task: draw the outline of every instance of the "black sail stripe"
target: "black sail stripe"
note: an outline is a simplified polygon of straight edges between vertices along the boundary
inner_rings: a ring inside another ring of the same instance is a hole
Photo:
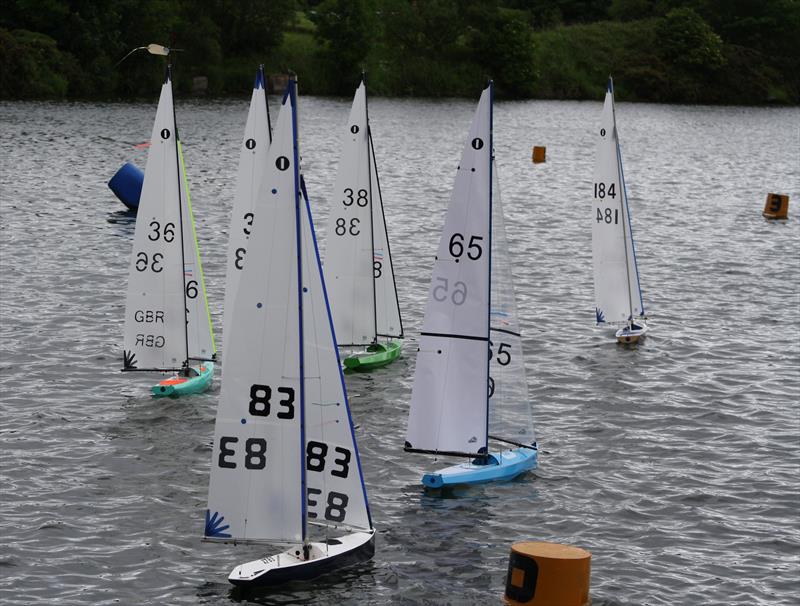
[[[450,338],[470,340],[475,340],[488,342],[488,337],[469,335],[464,335],[444,333],[420,332],[420,336],[425,336],[445,338]]]
[[[519,337],[521,337],[521,334],[510,330],[499,328],[491,327],[490,330],[493,331],[500,332],[508,334]]]

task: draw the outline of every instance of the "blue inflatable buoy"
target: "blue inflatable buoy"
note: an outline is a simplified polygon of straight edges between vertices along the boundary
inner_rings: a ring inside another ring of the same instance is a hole
[[[109,187],[118,198],[129,208],[133,210],[138,209],[144,177],[144,172],[135,165],[129,162],[127,162],[118,170],[108,183]]]

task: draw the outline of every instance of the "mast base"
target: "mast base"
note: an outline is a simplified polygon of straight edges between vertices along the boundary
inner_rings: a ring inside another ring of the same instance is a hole
[[[214,362],[206,361],[195,367],[189,367],[189,376],[179,373],[163,380],[151,388],[152,395],[155,397],[177,397],[205,392],[210,386],[213,380],[214,366]]]
[[[524,447],[489,455],[487,460],[479,459],[445,468],[433,473],[424,474],[422,481],[426,488],[440,489],[458,485],[480,484],[495,481],[507,481],[536,468],[538,461],[538,451],[532,447]]]
[[[649,328],[643,321],[639,320],[631,323],[618,330],[615,335],[619,344],[634,344],[644,337]]]
[[[325,542],[312,542],[308,544],[308,559],[304,559],[303,546],[299,545],[291,548],[284,552],[236,566],[228,577],[229,582],[238,587],[247,588],[267,587],[293,581],[309,580],[333,571],[371,559],[375,549],[375,529],[368,531],[359,531],[335,538],[330,538]]]

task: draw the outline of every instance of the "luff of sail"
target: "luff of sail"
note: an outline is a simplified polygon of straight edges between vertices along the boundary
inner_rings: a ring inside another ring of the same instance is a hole
[[[340,345],[366,345],[374,342],[377,334],[373,252],[373,226],[371,168],[365,86],[362,80],[355,94],[344,135],[341,141],[341,153],[337,175],[331,199],[326,235],[325,271],[336,333]]]
[[[184,231],[181,227],[182,202],[180,182],[181,178],[170,71],[169,66],[161,91],[147,159],[134,236],[133,251],[131,255],[126,303],[124,337],[124,370],[179,370],[188,359],[186,324],[186,309],[182,243]]]
[[[612,83],[610,79],[605,97],[600,126],[597,133],[596,159],[593,176],[592,209],[592,244],[596,317],[598,323],[622,324],[643,314],[643,308],[631,229],[626,190],[623,176],[616,123]]]
[[[489,402],[489,435],[519,445],[533,445],[535,440],[531,403],[528,390],[513,278],[504,222],[504,216],[496,162],[493,169],[491,274],[492,278],[489,349],[490,353]]]
[[[295,110],[293,96],[287,92],[282,104],[258,196],[259,216],[265,219],[254,223],[247,253],[260,262],[244,264],[233,306],[233,316],[226,339],[225,368],[215,426],[205,537],[216,540],[294,542],[303,540],[305,496],[302,491],[304,448],[302,438],[302,404],[300,362],[297,242],[297,206],[299,202],[296,159]]]
[[[406,450],[475,455],[487,453],[488,359],[490,287],[491,207],[492,93],[490,84],[482,93],[462,154],[434,265],[417,356],[406,440]]]
[[[234,301],[242,271],[247,257],[248,246],[256,214],[261,214],[256,207],[262,177],[266,169],[267,155],[270,142],[269,120],[263,68],[259,68],[254,85],[241,146],[236,185],[236,190],[231,215],[226,266],[226,288],[224,304],[223,327],[224,339],[229,337]]]

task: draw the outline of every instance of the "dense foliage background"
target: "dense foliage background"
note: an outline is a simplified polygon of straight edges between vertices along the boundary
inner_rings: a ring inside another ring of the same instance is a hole
[[[501,96],[515,98],[599,98],[608,73],[615,75],[617,98],[668,102],[752,104],[800,102],[800,0],[5,0],[0,15],[0,98],[124,98],[153,95],[162,77],[161,61],[141,51],[116,64],[130,50],[154,41],[183,51],[172,55],[178,89],[188,94],[195,77],[207,77],[207,94],[248,94],[256,66],[264,62],[269,72],[293,71],[298,74],[304,93],[351,94],[362,68],[368,71],[373,95],[473,96],[491,75]]]

